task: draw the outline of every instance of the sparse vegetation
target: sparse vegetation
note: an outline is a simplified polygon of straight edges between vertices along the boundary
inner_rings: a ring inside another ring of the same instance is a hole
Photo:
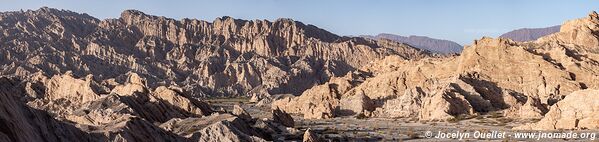
[[[417,139],[421,136],[419,134],[414,131],[414,130],[410,128],[410,129],[407,130],[405,134],[411,139]]]

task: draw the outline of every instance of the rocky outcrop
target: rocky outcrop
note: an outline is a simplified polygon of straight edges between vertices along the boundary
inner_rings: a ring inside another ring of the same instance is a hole
[[[184,141],[185,139],[174,134],[167,132],[140,118],[130,115],[118,115],[114,113],[125,113],[126,109],[123,109],[123,105],[110,105],[116,110],[107,109],[103,109],[103,112],[97,112],[98,110],[87,112],[81,112],[90,114],[84,119],[73,119],[74,116],[64,116],[54,117],[46,112],[47,110],[41,110],[33,108],[16,98],[25,96],[25,88],[21,87],[22,82],[18,80],[2,77],[0,77],[0,84],[4,84],[0,90],[0,96],[2,103],[0,107],[4,111],[0,111],[0,116],[3,129],[0,133],[0,138],[4,141],[132,141],[142,139],[150,141]],[[71,120],[86,120],[84,121],[64,121],[64,119]],[[87,103],[94,102],[89,99]]]
[[[234,105],[233,107],[233,111],[231,113],[236,116],[247,121],[251,121],[252,118],[249,113],[246,112],[242,107],[238,105]]]
[[[340,106],[338,112],[338,114],[343,115],[350,115],[363,114],[368,112],[372,112],[374,109],[374,104],[372,100],[367,96],[363,94],[356,94],[356,95],[345,97],[340,99]]]
[[[188,138],[192,141],[227,141],[238,142],[251,141],[249,142],[265,141],[264,139],[260,138],[260,134],[259,134],[243,120],[239,118],[229,114],[216,114],[207,117],[199,118],[173,119],[167,122],[160,125],[160,127],[166,130]]]
[[[55,142],[62,141],[86,141],[89,136],[88,134],[76,128],[71,124],[62,122],[55,119],[45,112],[37,109],[30,108],[24,103],[18,100],[16,95],[22,93],[17,89],[14,88],[19,85],[20,81],[10,78],[0,77],[0,120],[1,118],[0,125],[2,131],[0,131],[0,141],[51,141]]]
[[[322,140],[317,135],[310,131],[309,127],[304,133],[303,138],[303,142],[321,142]]]
[[[295,123],[293,117],[291,117],[291,115],[284,111],[278,108],[272,110],[273,121],[277,122],[284,126],[289,127],[294,127],[295,125]]]
[[[124,84],[108,83],[113,85],[106,86],[95,82],[92,76],[88,76],[84,79],[80,79],[70,74],[53,76],[50,80],[42,74],[38,74],[30,80],[22,80],[0,76],[0,109],[0,116],[3,129],[0,133],[0,140],[7,141],[149,141],[272,141],[274,135],[280,137],[290,135],[281,133],[288,133],[287,129],[277,127],[283,124],[293,123],[293,119],[287,113],[276,120],[267,120],[257,121],[253,118],[238,105],[232,114],[213,111],[210,105],[200,100],[189,97],[185,90],[175,87],[159,87],[151,91],[141,83],[144,79],[133,74],[129,74]],[[136,90],[137,86],[141,86],[141,91],[122,91],[125,90]],[[287,121],[281,121],[282,117]],[[121,79],[110,79],[115,81]],[[112,86],[113,90],[108,89]]]
[[[565,22],[561,27],[559,32],[539,39],[537,42],[556,42],[564,44],[572,44],[584,47],[591,48],[595,48],[595,49],[599,47],[599,41],[597,37],[596,31],[599,31],[599,15],[595,12],[593,12],[584,18],[572,20]]]
[[[561,24],[556,26],[554,26],[543,28],[524,28],[511,31],[503,34],[498,37],[501,38],[505,38],[510,39],[516,41],[523,42],[530,41],[534,41],[544,36],[552,34],[560,31]]]
[[[93,74],[96,80],[117,79],[106,83],[123,83],[119,78],[122,74],[135,73],[139,76],[147,79],[143,85],[134,80],[127,84],[132,90],[115,89],[120,94],[131,94],[136,91],[142,91],[140,85],[152,88],[160,86],[180,86],[194,96],[234,96],[252,93],[269,94],[300,94],[306,89],[325,82],[332,77],[342,75],[372,61],[388,55],[398,55],[409,60],[429,56],[427,53],[403,44],[386,40],[373,40],[361,38],[341,37],[312,25],[308,25],[289,19],[279,19],[275,21],[259,20],[243,20],[226,17],[218,18],[211,22],[192,19],[177,20],[169,18],[149,15],[137,10],[127,10],[122,12],[121,17],[114,19],[99,20],[84,14],[49,8],[34,10],[0,13],[0,46],[4,48],[0,52],[0,75],[15,75],[24,77],[40,71],[49,76],[63,74],[70,70],[74,76]]]
[[[576,129],[599,129],[599,118],[595,117],[599,115],[599,111],[595,109],[599,107],[598,96],[599,98],[599,90],[580,90],[572,93],[564,98],[563,100],[552,106],[548,113],[545,116],[545,117],[538,122],[514,128],[517,129],[528,129],[541,130]]]
[[[415,118],[422,120],[445,120],[464,115],[484,114],[495,111],[503,111],[505,116],[518,119],[538,119],[544,117],[550,107],[560,101],[571,93],[580,90],[590,88],[598,88],[599,74],[598,49],[592,40],[597,40],[597,14],[591,13],[589,17],[567,22],[563,24],[560,32],[546,36],[534,42],[517,42],[507,39],[496,39],[485,37],[475,41],[473,45],[466,46],[460,56],[450,56],[442,58],[427,58],[419,60],[406,60],[400,57],[389,56],[358,69],[368,75],[361,78],[355,78],[350,74],[332,79],[328,82],[305,91],[301,96],[276,100],[273,104],[273,108],[278,107],[288,112],[304,114],[304,118],[329,118],[345,114],[342,110],[354,110],[349,108],[360,106],[355,103],[348,103],[355,95],[363,102],[357,104],[373,104],[373,109],[356,109],[352,112],[362,112],[370,117]],[[567,35],[571,35],[576,37],[563,37]]]

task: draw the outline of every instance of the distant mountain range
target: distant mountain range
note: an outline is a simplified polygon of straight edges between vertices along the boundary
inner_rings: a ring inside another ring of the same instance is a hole
[[[501,35],[500,37],[504,38],[508,38],[513,40],[516,41],[530,41],[535,40],[543,36],[555,33],[560,31],[560,24],[556,26],[549,27],[543,28],[524,28],[511,31]]]
[[[391,34],[383,33],[375,36],[371,36],[367,35],[361,36],[367,38],[378,39],[382,38],[392,40],[398,42],[404,43],[412,46],[418,48],[430,51],[437,53],[458,53],[462,51],[463,47],[459,44],[455,42],[447,40],[437,39],[432,38],[424,36],[407,36],[409,37]]]

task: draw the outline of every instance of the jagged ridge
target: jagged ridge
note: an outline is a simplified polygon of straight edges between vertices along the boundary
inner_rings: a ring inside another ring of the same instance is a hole
[[[288,19],[279,19],[273,22],[262,20],[247,21],[225,17],[218,18],[212,22],[192,19],[175,20],[170,18],[148,15],[136,10],[125,10],[118,19],[99,20],[84,14],[49,8],[42,8],[34,11],[0,13],[0,21],[3,35],[0,39],[2,48],[0,65],[2,69],[0,74],[7,75],[27,76],[36,72],[42,72],[49,76],[72,71],[75,76],[94,74],[98,80],[118,77],[128,72],[135,72],[148,79],[148,85],[154,87],[167,84],[176,84],[203,96],[224,95],[222,96],[241,95],[248,93],[288,93],[297,94],[314,85],[324,82],[333,76],[340,76],[371,61],[389,55],[398,55],[412,60],[429,54],[406,45],[390,41],[377,41],[360,38],[341,37],[316,27]]]

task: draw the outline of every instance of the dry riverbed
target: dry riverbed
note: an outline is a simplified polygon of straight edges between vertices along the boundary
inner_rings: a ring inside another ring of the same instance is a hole
[[[293,115],[296,124],[295,128],[302,132],[309,128],[314,132],[318,134],[325,139],[335,141],[442,141],[465,140],[516,141],[536,141],[538,137],[530,138],[516,138],[517,133],[521,137],[525,134],[533,134],[537,135],[545,133],[559,133],[567,138],[541,138],[540,140],[551,141],[575,140],[582,141],[594,140],[596,131],[580,130],[576,131],[572,131],[567,130],[551,132],[527,131],[520,131],[512,130],[512,128],[527,123],[538,121],[539,120],[515,120],[504,117],[499,113],[490,113],[485,115],[465,117],[461,117],[457,119],[446,122],[440,122],[420,121],[400,118],[396,119],[386,118],[362,118],[353,116],[337,117],[332,119],[310,120],[305,120],[299,115]],[[231,110],[233,105],[238,104],[254,117],[261,119],[271,117],[271,112],[269,107],[258,107],[242,98],[238,99],[217,99],[207,100],[217,109]],[[301,136],[289,137],[283,141],[301,141]],[[568,138],[568,134],[585,135],[586,138]]]

